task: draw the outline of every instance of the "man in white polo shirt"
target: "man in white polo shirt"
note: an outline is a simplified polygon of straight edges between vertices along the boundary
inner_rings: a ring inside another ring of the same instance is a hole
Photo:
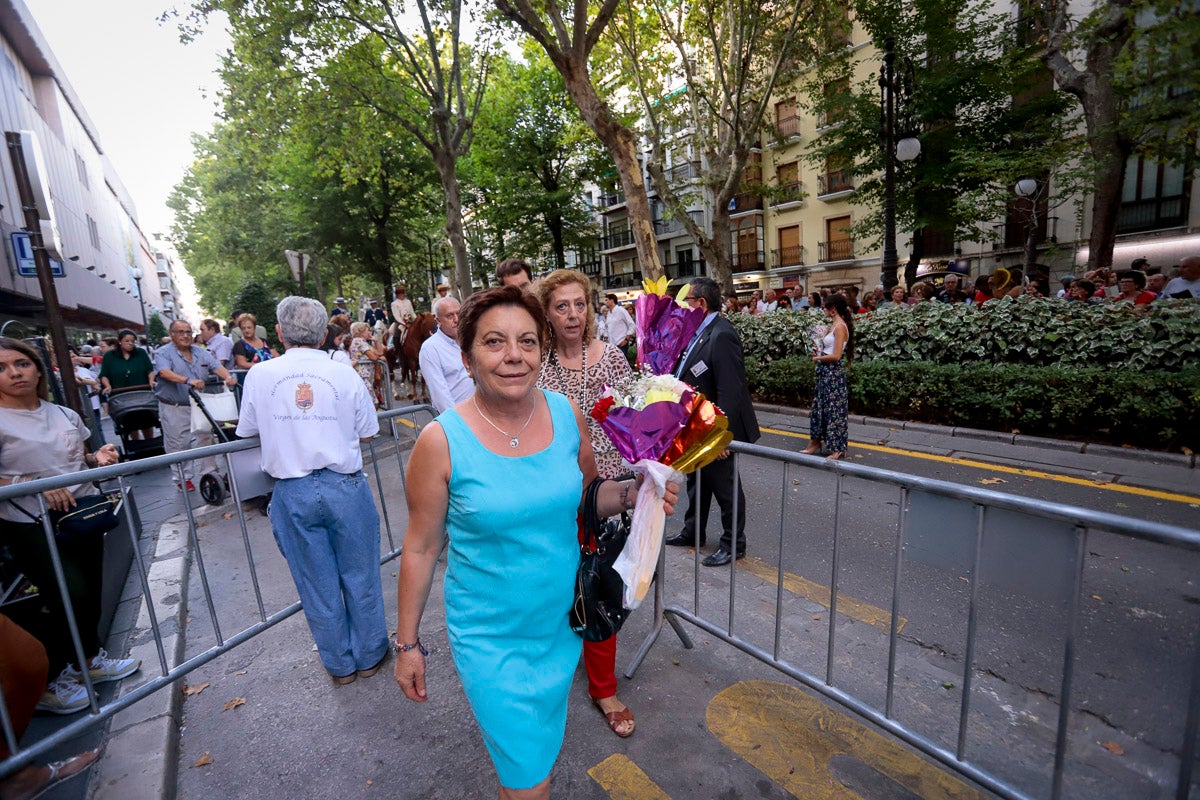
[[[247,373],[237,433],[240,437],[261,436],[262,469],[276,479],[269,512],[275,538],[288,563],[323,664],[339,686],[376,673],[390,652],[379,569],[380,534],[378,513],[362,465],[360,442],[379,433],[373,402],[362,380],[351,366],[331,360],[318,348],[326,333],[327,315],[318,300],[292,296],[281,301],[276,309],[277,333],[287,348],[283,356],[259,364]]]
[[[436,300],[433,305],[433,312],[437,320],[437,330],[422,344],[419,355],[420,369],[428,388],[431,401],[438,414],[471,397],[474,391],[474,383],[467,372],[457,340],[458,317],[460,305],[457,299],[448,296]]]

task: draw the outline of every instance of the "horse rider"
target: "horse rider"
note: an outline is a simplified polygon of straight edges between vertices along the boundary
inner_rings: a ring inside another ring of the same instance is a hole
[[[412,301],[406,297],[406,288],[404,284],[395,284],[394,289],[394,299],[391,304],[391,313],[394,327],[392,333],[391,340],[397,348],[402,344],[409,325],[416,316]]]

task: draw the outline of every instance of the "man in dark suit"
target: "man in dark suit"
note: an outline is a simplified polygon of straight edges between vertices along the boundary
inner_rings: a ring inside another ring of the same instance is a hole
[[[711,278],[702,277],[693,280],[687,300],[691,308],[702,308],[707,316],[682,356],[675,375],[702,393],[725,413],[735,441],[754,442],[761,436],[748,389],[740,337],[730,322],[719,314],[721,304],[719,287]],[[668,545],[690,546],[696,543],[696,511],[700,512],[700,545],[704,544],[710,506],[714,494],[720,507],[723,531],[718,549],[703,560],[704,566],[722,566],[744,556],[746,547],[745,533],[746,501],[734,465],[734,460],[727,451],[699,472],[700,490],[697,494],[697,472],[687,476],[688,507],[681,533],[666,539]],[[737,497],[736,544],[734,538],[733,498],[734,482],[738,482]]]

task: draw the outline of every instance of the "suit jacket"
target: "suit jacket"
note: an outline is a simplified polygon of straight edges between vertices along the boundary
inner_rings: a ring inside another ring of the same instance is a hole
[[[748,388],[740,337],[730,322],[719,314],[702,332],[700,338],[687,356],[679,373],[681,379],[702,393],[725,413],[729,420],[729,428],[735,440],[752,443],[760,438],[760,432]]]

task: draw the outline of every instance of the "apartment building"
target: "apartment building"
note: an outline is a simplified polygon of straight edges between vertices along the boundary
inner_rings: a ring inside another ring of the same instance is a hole
[[[804,157],[807,146],[839,122],[808,113],[795,87],[786,87],[773,98],[771,112],[774,131],[764,135],[745,171],[742,191],[730,203],[735,289],[744,296],[754,289],[800,287],[806,290],[853,285],[865,290],[880,282],[882,244],[854,240],[848,230],[864,211],[856,202],[854,181],[840,163],[813,164]],[[951,266],[973,277],[1024,263],[1024,245],[1033,227],[1037,262],[1050,267],[1052,278],[1080,271],[1087,262],[1092,199],[1082,195],[1060,195],[1052,175],[1043,177],[1033,198],[1020,197],[1015,189],[1005,217],[981,225],[977,236],[961,240],[929,230],[923,231],[924,255],[917,275],[940,274]],[[1198,172],[1137,157],[1130,160],[1124,185],[1114,262],[1119,269],[1137,258],[1148,258],[1153,266],[1169,268],[1185,256],[1200,253],[1200,197],[1192,189]],[[640,270],[630,233],[622,194],[601,195],[597,210],[604,233],[600,241],[599,262],[591,262],[591,273],[601,288],[629,297],[640,282]],[[652,194],[662,262],[677,284],[690,275],[709,274],[697,248],[680,226],[661,220]],[[849,84],[874,77],[881,65],[865,32],[855,24],[842,44],[861,56],[851,79],[824,87],[830,93],[849,91]],[[913,232],[899,229],[895,241],[901,265],[908,260]],[[703,225],[709,213],[701,202],[690,210]],[[702,165],[677,164],[681,178]]]
[[[157,255],[138,224],[135,206],[105,154],[99,135],[38,27],[32,13],[22,0],[0,0],[0,124],[5,132],[31,130],[38,140],[47,171],[43,178],[49,187],[62,244],[62,262],[56,264],[56,290],[66,324],[76,338],[104,334],[125,327],[141,330],[144,314],[160,313],[167,317],[179,306],[173,281],[163,284]],[[8,324],[6,334],[24,336],[45,330],[46,318],[15,180],[11,155],[7,146],[0,155],[0,236],[3,242],[4,268],[0,270],[0,325]]]

